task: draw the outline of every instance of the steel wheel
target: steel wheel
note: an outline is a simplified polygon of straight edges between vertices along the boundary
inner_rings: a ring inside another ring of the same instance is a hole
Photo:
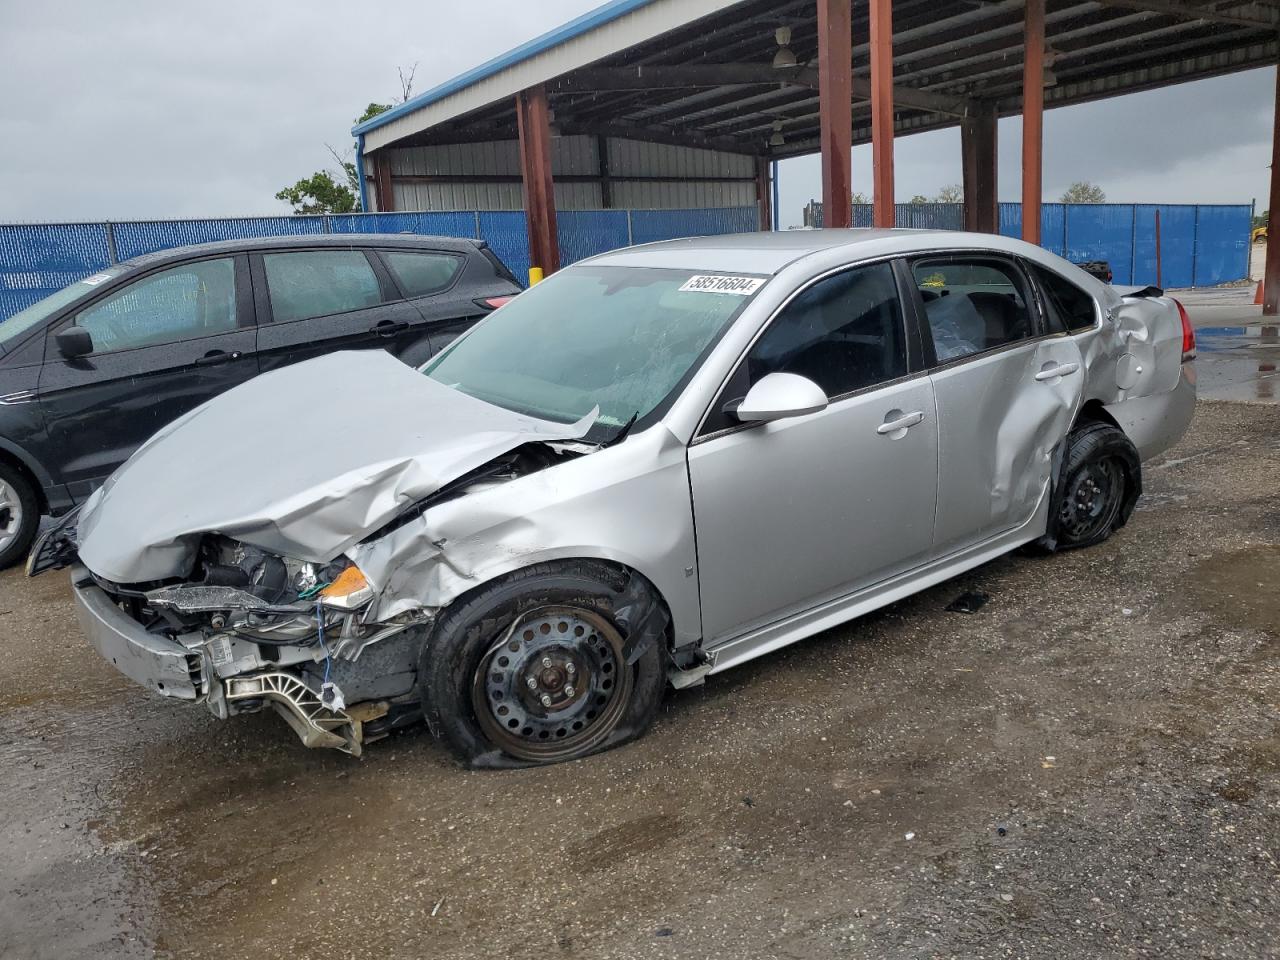
[[[9,549],[25,531],[23,527],[24,515],[22,503],[17,491],[0,476],[0,555]]]
[[[633,672],[624,662],[621,633],[604,617],[590,609],[564,606],[538,608],[520,616],[481,659],[472,681],[472,706],[483,733],[498,748],[516,758],[537,762],[551,762],[590,750],[609,736],[623,715],[632,696]]]
[[[1088,541],[1109,530],[1114,523],[1120,510],[1123,496],[1123,470],[1115,457],[1107,457],[1082,464],[1071,477],[1060,506],[1059,531],[1072,542]]]

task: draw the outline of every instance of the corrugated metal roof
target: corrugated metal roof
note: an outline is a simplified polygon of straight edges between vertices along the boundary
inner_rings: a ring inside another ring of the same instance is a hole
[[[612,0],[602,6],[352,128],[353,135],[365,137],[365,153],[476,108],[515,95],[519,91],[621,51],[633,45],[746,0]]]

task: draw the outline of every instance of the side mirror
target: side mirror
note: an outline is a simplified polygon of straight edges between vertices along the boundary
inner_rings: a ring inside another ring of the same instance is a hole
[[[69,326],[55,335],[55,342],[59,351],[65,358],[72,359],[92,354],[94,348],[91,333],[87,330],[77,326]]]
[[[827,408],[828,399],[823,390],[813,381],[795,374],[776,372],[767,375],[753,385],[735,411],[736,418],[743,422],[768,422],[817,412]]]

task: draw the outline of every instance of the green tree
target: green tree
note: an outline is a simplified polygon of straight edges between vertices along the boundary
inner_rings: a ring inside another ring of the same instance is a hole
[[[357,192],[347,183],[338,183],[330,171],[321,170],[306,178],[300,179],[294,184],[279,191],[275,198],[291,204],[294,215],[307,215],[353,213],[361,211]],[[351,168],[348,177],[354,174],[354,164],[345,164]]]
[[[1106,202],[1106,197],[1102,188],[1088,181],[1078,181],[1071,184],[1063,194],[1061,198],[1061,203],[1082,204],[1097,204]]]
[[[928,198],[921,194],[916,194],[910,199],[909,203],[914,204],[925,204],[929,202]]]
[[[959,203],[963,201],[963,187],[958,184],[944,185],[939,191],[934,202],[943,203]]]
[[[851,196],[851,203],[854,205],[864,205],[870,202],[867,196],[863,192],[857,191],[859,192],[853,192]]]
[[[331,145],[325,145],[338,166],[338,171],[321,170],[279,191],[275,198],[291,204],[294,215],[314,215],[332,213],[361,213],[358,170],[355,161],[348,159],[350,151],[343,155]],[[417,63],[407,71],[403,68],[398,68],[401,90],[400,103],[411,98]],[[393,104],[370,102],[362,113],[354,120],[354,124],[359,125],[391,109]]]

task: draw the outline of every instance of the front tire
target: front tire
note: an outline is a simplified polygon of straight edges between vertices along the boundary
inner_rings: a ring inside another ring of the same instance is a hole
[[[641,578],[600,563],[577,561],[533,566],[481,588],[447,609],[424,644],[418,669],[424,712],[430,729],[463,761],[475,767],[512,767],[548,764],[581,758],[638,737],[651,725],[660,704],[665,682],[662,637],[635,649],[629,630],[636,612],[658,603],[651,586]]]
[[[1136,449],[1124,432],[1109,423],[1090,421],[1076,427],[1067,438],[1063,462],[1054,492],[1046,534],[1034,545],[1045,553],[1090,546],[1104,541],[1127,522],[1141,491],[1140,461]]]
[[[0,569],[6,568],[22,560],[26,555],[38,531],[40,520],[39,502],[34,489],[25,476],[7,464],[0,462]]]

